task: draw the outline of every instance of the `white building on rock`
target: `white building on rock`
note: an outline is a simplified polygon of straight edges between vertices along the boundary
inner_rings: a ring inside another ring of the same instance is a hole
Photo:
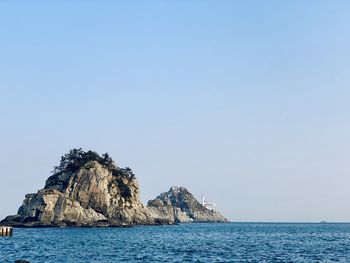
[[[205,200],[205,198],[203,194],[202,196],[202,205],[207,208],[207,209],[211,211],[215,211],[216,204],[215,203],[211,203]]]

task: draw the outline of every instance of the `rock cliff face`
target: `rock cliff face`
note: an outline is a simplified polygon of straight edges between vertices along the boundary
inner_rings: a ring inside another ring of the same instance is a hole
[[[146,224],[169,223],[152,217],[147,208],[140,202],[139,195],[139,186],[134,176],[130,174],[129,170],[118,168],[111,170],[103,166],[95,160],[87,163],[75,172],[68,171],[54,175],[48,178],[44,189],[40,190],[34,194],[27,194],[23,203],[16,216],[10,216],[3,220],[2,224],[33,227],[38,226],[117,226]]]
[[[171,224],[177,222],[207,222],[212,221],[223,222],[227,220],[218,213],[210,211],[200,204],[184,187],[172,187],[169,192],[161,194],[155,200],[149,201],[147,208],[142,204],[139,197],[139,187],[136,179],[130,168],[118,168],[108,154],[100,155],[91,151],[85,152],[80,149],[74,149],[61,158],[60,165],[54,168],[53,175],[48,178],[44,188],[35,193],[26,195],[22,205],[19,209],[17,215],[7,217],[1,221],[0,225],[23,227],[84,226],[125,226],[163,224]]]
[[[210,210],[203,206],[186,188],[182,187],[177,187],[173,186],[168,192],[162,193],[155,199],[148,202],[147,206],[152,213],[153,217],[172,222],[228,222],[228,220],[218,212]]]

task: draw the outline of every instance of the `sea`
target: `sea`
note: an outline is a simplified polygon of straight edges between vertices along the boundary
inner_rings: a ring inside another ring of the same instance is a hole
[[[14,262],[19,259],[26,260],[32,263],[43,262],[99,262],[103,263],[114,262],[350,262],[350,224],[342,223],[224,223],[216,223],[206,224],[196,223],[167,226],[141,226],[126,228],[34,228],[30,229],[16,228],[12,238],[0,237],[0,262]]]

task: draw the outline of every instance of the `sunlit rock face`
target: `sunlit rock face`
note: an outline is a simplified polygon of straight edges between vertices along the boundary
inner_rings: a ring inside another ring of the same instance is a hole
[[[213,211],[208,209],[199,202],[186,188],[173,186],[168,192],[161,193],[156,199],[149,201],[147,206],[151,212],[153,216],[160,219],[169,221],[174,222],[228,222],[228,220],[217,211]]]
[[[3,220],[2,224],[33,227],[38,226],[127,226],[143,224],[151,224],[166,223],[168,222],[156,219],[140,201],[139,194],[139,187],[136,179],[130,170],[115,167],[112,169],[106,167],[95,161],[90,161],[75,171],[67,171],[53,175],[47,179],[45,188],[34,194],[27,194],[16,216],[10,216]]]
[[[167,192],[160,195],[155,199],[148,202],[147,208],[141,203],[139,195],[139,187],[135,176],[131,169],[118,167],[107,153],[101,156],[95,152],[91,151],[85,152],[81,149],[74,149],[62,156],[59,165],[55,166],[51,176],[46,180],[45,187],[36,193],[26,195],[22,205],[18,210],[17,215],[7,217],[1,221],[0,225],[23,227],[85,226],[129,226],[140,225],[171,224],[179,222],[226,222],[227,220],[219,213],[208,209],[201,204],[184,187],[173,187]]]

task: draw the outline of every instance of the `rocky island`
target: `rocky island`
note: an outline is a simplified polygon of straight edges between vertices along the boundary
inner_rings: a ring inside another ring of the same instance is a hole
[[[156,199],[149,201],[147,207],[151,212],[154,217],[164,220],[172,222],[227,222],[227,219],[218,212],[207,208],[200,203],[186,188],[173,186],[168,192],[161,193]]]
[[[123,226],[169,224],[181,222],[228,222],[220,213],[208,209],[200,203],[184,187],[173,187],[167,192],[160,195],[155,199],[148,202],[147,206],[142,205],[139,195],[139,187],[135,176],[130,168],[119,168],[107,153],[101,156],[95,152],[91,151],[85,152],[81,149],[74,149],[62,156],[59,166],[54,167],[52,174],[46,181],[44,188],[35,193],[26,195],[22,205],[18,210],[17,215],[6,217],[0,224],[17,227],[95,226]]]

